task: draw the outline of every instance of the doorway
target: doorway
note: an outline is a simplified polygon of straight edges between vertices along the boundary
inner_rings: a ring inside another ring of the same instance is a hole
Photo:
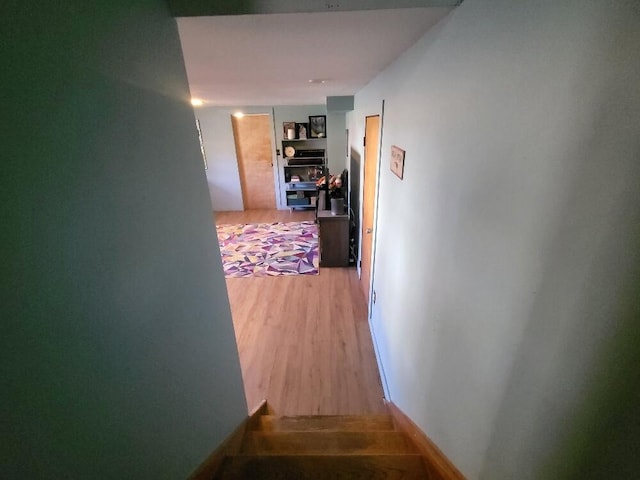
[[[239,117],[233,116],[231,117],[242,195],[244,210],[265,209],[275,209],[276,205],[271,136],[273,131],[269,114],[256,114]]]
[[[361,261],[361,276],[360,280],[361,286],[368,306],[370,303],[369,298],[371,278],[371,270],[375,203],[378,165],[379,161],[379,149],[380,115],[366,116],[365,123],[364,173],[363,186],[363,211],[361,237],[362,238]]]

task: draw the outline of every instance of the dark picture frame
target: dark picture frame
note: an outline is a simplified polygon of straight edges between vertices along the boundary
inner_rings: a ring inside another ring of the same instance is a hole
[[[315,116],[309,116],[309,130],[308,134],[309,138],[326,138],[326,115],[317,115]]]

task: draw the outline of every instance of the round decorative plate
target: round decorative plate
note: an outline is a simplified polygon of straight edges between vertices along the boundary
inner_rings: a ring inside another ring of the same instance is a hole
[[[285,146],[284,152],[286,157],[294,157],[295,155],[295,148],[292,146],[287,146],[286,148]]]

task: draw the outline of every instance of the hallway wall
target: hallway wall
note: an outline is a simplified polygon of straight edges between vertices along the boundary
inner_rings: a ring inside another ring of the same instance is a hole
[[[234,112],[241,112],[248,114],[265,114],[272,116],[273,109],[269,106],[264,107],[243,106],[239,107],[206,107],[194,108],[194,115],[200,119],[204,145],[207,153],[208,167],[206,174],[212,211],[242,211],[244,207],[231,117]],[[278,188],[275,184],[276,173],[274,173],[274,188],[276,188],[276,201],[279,202]]]
[[[355,111],[347,116],[354,155],[364,155],[357,141],[364,136],[364,116],[380,113],[382,99],[385,103],[374,289],[378,295],[371,320],[392,400],[411,416],[470,479],[597,478],[632,478],[634,422],[630,422],[638,387],[637,371],[638,315],[640,200],[640,132],[640,39],[638,6],[632,2],[535,2],[496,0],[467,0],[355,96]],[[389,172],[391,145],[406,149],[404,181]],[[619,449],[601,451],[609,443]]]
[[[194,115],[200,120],[203,142],[207,157],[208,168],[206,174],[212,211],[243,211],[243,201],[239,174],[231,119],[234,109],[209,107],[202,107],[194,109]]]
[[[282,149],[283,126],[282,121],[308,122],[308,115],[326,115],[326,107],[322,105],[310,105],[306,106],[248,106],[226,107],[211,107],[195,108],[194,113],[200,120],[209,167],[206,173],[210,195],[212,211],[243,211],[243,201],[231,120],[231,115],[236,112],[242,112],[246,114],[270,114],[274,120],[275,138],[275,149]],[[281,155],[277,158],[278,164],[274,162],[274,184],[276,195],[277,208],[286,209],[286,199],[280,186],[285,180],[281,178],[283,162]]]
[[[6,68],[0,73],[3,96],[3,183],[1,191],[2,317],[0,377],[2,381],[0,468],[2,478],[135,479],[185,479],[247,415],[238,356],[224,280],[176,25],[163,1],[69,2],[11,2],[0,22],[0,51]]]

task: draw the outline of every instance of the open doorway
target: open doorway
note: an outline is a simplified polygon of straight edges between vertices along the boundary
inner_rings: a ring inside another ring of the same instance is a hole
[[[271,275],[264,277],[244,276],[240,278],[228,275],[226,281],[248,404],[253,407],[266,397],[278,415],[343,414],[377,414],[385,412],[384,391],[368,322],[368,308],[356,270],[348,267],[321,268],[320,275]],[[247,115],[240,118],[232,116],[227,108],[223,122],[231,125],[245,211],[216,211],[215,219],[218,232],[233,231],[260,231],[259,224],[299,222],[314,222],[314,211],[277,210],[273,207],[267,208],[251,203],[251,173],[256,174],[255,163],[263,169],[257,181],[258,196],[262,196],[265,181],[273,185],[271,163],[267,159],[269,141],[265,139],[262,159],[248,155],[260,127],[258,122],[264,121],[263,136],[268,139],[278,135],[270,122],[279,117],[266,115]],[[253,261],[242,248],[234,259],[245,265]],[[368,177],[375,187],[377,180],[377,167]],[[370,141],[377,156],[379,141],[371,136]],[[376,168],[378,163],[368,151],[367,157]],[[268,242],[261,242],[261,246],[271,251]],[[297,119],[294,115],[287,113],[284,119]]]

